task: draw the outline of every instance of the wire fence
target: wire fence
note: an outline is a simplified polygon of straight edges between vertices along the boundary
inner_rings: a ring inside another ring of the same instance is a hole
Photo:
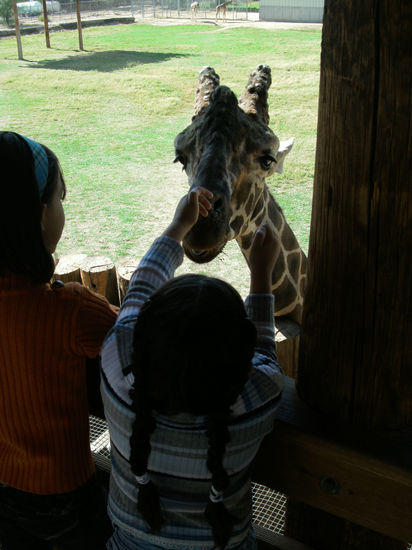
[[[225,10],[215,10],[224,0],[198,0],[194,9],[192,5],[194,0],[82,0],[80,4],[81,20],[116,17],[132,17],[136,20],[159,18],[177,18],[197,20],[203,19],[226,20],[230,21],[239,20],[258,20],[259,14],[259,3],[246,0],[232,0],[226,3]],[[53,0],[46,0],[48,20],[57,25],[64,22],[76,19],[76,2],[72,0],[67,1]],[[18,2],[19,22],[23,27],[38,24],[43,20],[43,10],[41,1],[35,0]]]

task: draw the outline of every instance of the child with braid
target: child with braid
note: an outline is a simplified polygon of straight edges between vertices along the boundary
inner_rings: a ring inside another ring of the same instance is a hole
[[[54,270],[53,254],[60,239],[65,221],[63,203],[66,187],[57,157],[50,149],[22,135],[11,132],[0,132],[0,164],[2,168],[0,211],[0,545],[3,550],[103,550],[111,533],[111,526],[102,489],[97,481],[89,441],[89,424],[86,379],[86,360],[98,356],[104,338],[116,319],[117,309],[111,307],[107,300],[76,283],[50,283]]]
[[[200,216],[207,216],[211,206],[211,192],[199,187],[181,199],[172,222],[160,238],[156,239],[141,261],[133,276],[116,324],[106,339],[102,351],[102,395],[111,438],[112,468],[108,509],[115,530],[106,548],[113,550],[201,550],[224,549],[251,550],[257,548],[252,526],[251,468],[253,460],[265,435],[271,431],[282,388],[283,374],[277,363],[274,338],[274,299],[271,293],[271,273],[279,250],[274,235],[268,227],[262,226],[255,233],[249,260],[251,272],[251,293],[244,304],[236,289],[221,280],[200,275],[185,275],[173,278],[174,272],[183,260],[182,240]]]

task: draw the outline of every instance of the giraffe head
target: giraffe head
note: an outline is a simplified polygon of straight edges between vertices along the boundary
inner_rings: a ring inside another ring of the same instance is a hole
[[[212,67],[204,67],[199,74],[199,85],[196,95],[195,114],[190,125],[175,137],[175,162],[181,162],[188,177],[190,188],[204,187],[213,192],[212,209],[206,218],[201,217],[185,238],[183,244],[187,257],[198,263],[209,262],[221,252],[228,241],[250,231],[250,220],[258,220],[264,205],[265,179],[276,171],[282,173],[283,159],[293,146],[293,139],[282,144],[270,128],[267,99],[268,90],[271,84],[271,72],[268,66],[260,65],[251,74],[242,98],[238,101],[235,95],[228,87],[219,85],[219,78]]]

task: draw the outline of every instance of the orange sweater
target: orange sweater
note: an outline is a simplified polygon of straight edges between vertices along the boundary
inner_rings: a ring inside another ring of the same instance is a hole
[[[94,472],[94,466],[89,447],[88,412],[85,371],[86,357],[96,357],[99,353],[103,339],[115,321],[117,309],[110,306],[106,299],[91,292],[77,283],[70,283],[61,288],[54,289],[47,285],[34,285],[25,278],[13,275],[0,278],[0,481],[19,490],[37,494],[56,494],[74,490],[86,482]]]

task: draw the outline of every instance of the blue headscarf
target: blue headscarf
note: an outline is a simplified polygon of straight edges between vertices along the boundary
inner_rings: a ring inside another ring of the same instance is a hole
[[[41,200],[46,186],[48,175],[48,160],[46,152],[42,145],[24,136],[20,136],[24,139],[31,149],[34,161],[35,176],[38,188],[40,198]]]

